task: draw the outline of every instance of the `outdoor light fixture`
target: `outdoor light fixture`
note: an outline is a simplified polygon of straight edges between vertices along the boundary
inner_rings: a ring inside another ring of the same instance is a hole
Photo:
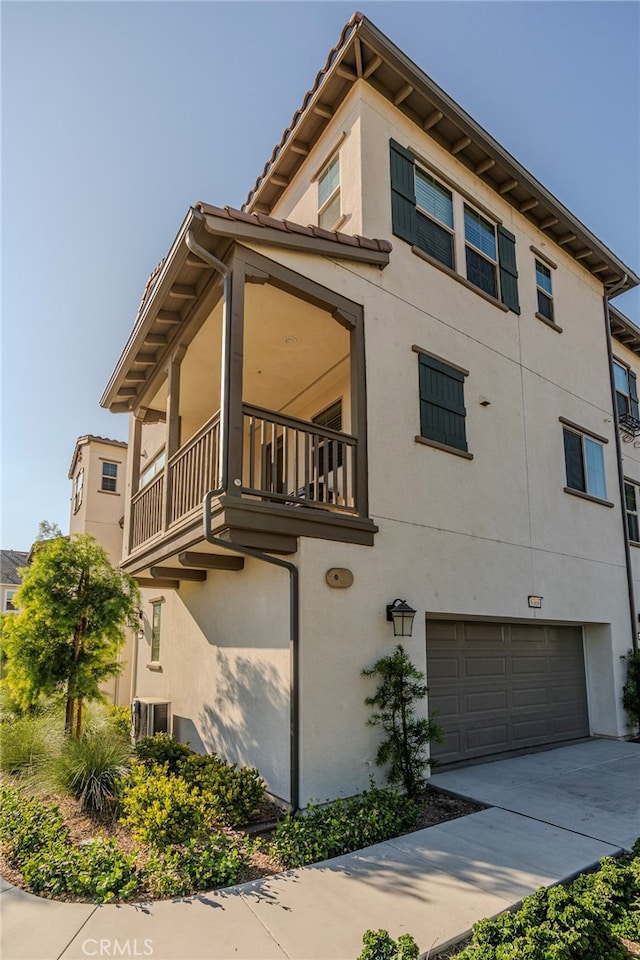
[[[413,622],[416,611],[408,605],[405,600],[397,599],[387,606],[387,620],[393,622],[394,632],[394,636],[399,637],[411,637]]]
[[[528,604],[530,608],[541,608],[542,604],[542,596],[528,596]]]

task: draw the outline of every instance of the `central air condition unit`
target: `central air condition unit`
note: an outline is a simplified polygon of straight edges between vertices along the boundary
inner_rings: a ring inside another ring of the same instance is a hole
[[[146,736],[152,736],[158,733],[171,733],[171,702],[152,698],[140,698],[132,701],[130,706],[131,714],[131,738],[134,743]]]

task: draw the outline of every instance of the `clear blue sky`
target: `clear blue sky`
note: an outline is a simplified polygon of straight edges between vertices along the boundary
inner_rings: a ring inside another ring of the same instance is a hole
[[[2,161],[3,247],[2,262],[3,516],[0,546],[28,550],[42,518],[68,529],[70,486],[67,473],[76,438],[86,432],[126,440],[127,418],[100,410],[99,398],[129,333],[148,274],[166,252],[190,204],[198,200],[240,206],[351,14],[358,8],[451,95],[627,264],[640,270],[640,5],[632,2],[394,2],[158,2],[2,2]],[[620,309],[640,324],[640,294],[636,290],[615,301]]]

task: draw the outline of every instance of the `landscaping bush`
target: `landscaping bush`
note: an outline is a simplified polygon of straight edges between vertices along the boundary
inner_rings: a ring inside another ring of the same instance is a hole
[[[369,790],[348,799],[339,799],[324,806],[309,805],[303,816],[295,817],[289,814],[276,826],[270,847],[270,853],[286,867],[295,867],[341,855],[399,835],[412,827],[417,819],[418,809],[412,800],[390,789],[380,789],[371,784]]]
[[[204,841],[199,843],[193,840],[180,847],[167,846],[164,850],[157,851],[146,863],[146,882],[151,895],[157,897],[184,895],[218,886],[227,886],[238,882],[247,866],[255,846],[252,842],[242,838],[234,839],[222,832],[216,832]]]
[[[135,865],[135,854],[127,855],[121,850],[115,840],[97,839],[77,847],[65,842],[52,845],[34,855],[21,864],[22,875],[35,893],[46,893],[54,897],[72,896],[99,902],[107,902],[119,899],[129,899],[140,891],[142,876]]]
[[[622,698],[623,706],[628,715],[630,724],[637,734],[640,732],[640,650],[631,650],[622,658],[626,665],[626,676],[623,688],[623,696]]]
[[[0,769],[4,773],[18,777],[39,775],[54,753],[59,743],[59,739],[52,727],[51,719],[48,714],[38,714],[34,716],[25,716],[0,723]]]
[[[108,814],[115,815],[117,810],[118,788],[122,779],[129,771],[130,747],[118,737],[111,736],[104,730],[90,733],[77,740],[67,740],[51,765],[52,777],[56,785],[67,791],[80,801],[82,810],[90,815],[102,817]]]
[[[234,828],[246,824],[265,798],[266,786],[256,769],[247,767],[237,769],[235,764],[229,764],[214,755],[204,756],[192,754],[178,765],[179,773],[186,781],[200,790],[203,798],[207,818],[212,822],[222,822]]]
[[[181,743],[168,734],[160,733],[153,736],[141,738],[134,747],[134,753],[137,760],[146,767],[151,767],[155,765],[164,766],[169,774],[174,775],[179,773],[179,765],[193,754],[188,745]]]
[[[106,713],[107,725],[110,732],[125,742],[129,743],[131,734],[131,715],[129,706],[119,706],[108,704]]]
[[[397,942],[392,939],[387,931],[382,928],[376,931],[367,930],[363,936],[364,949],[356,960],[418,960],[419,954],[419,949],[413,937],[408,934],[404,934],[399,937]]]
[[[17,788],[5,786],[0,789],[0,842],[10,863],[19,867],[21,863],[31,856],[40,854],[44,849],[58,844],[66,839],[67,833],[62,817],[57,808],[44,805],[40,800],[24,795]]]
[[[123,785],[121,800],[124,815],[120,822],[130,827],[134,838],[139,842],[160,848],[198,838],[203,834],[206,825],[204,805],[200,791],[178,776],[169,776],[165,767],[156,767],[149,771],[142,765],[135,765],[128,779]]]
[[[580,876],[567,888],[560,886],[540,890],[524,900],[520,909],[514,913],[505,913],[494,920],[484,920],[473,927],[473,944],[457,955],[457,960],[520,960],[525,957],[529,960],[596,960],[624,960],[628,955],[618,940],[621,935],[635,940],[640,934],[640,844],[635,844],[633,857],[606,858],[601,861],[601,869],[595,873]]]

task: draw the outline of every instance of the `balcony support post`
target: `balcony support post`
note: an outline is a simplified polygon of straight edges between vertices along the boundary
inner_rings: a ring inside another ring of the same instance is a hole
[[[142,416],[134,413],[131,418],[129,426],[129,433],[126,486],[127,493],[123,535],[123,560],[131,553],[133,532],[132,517],[132,499],[139,489],[141,448]]]
[[[180,438],[180,382],[181,364],[186,352],[186,346],[181,345],[173,353],[168,364],[167,403],[166,453],[164,470],[163,519],[163,530],[167,530],[171,524],[172,499],[170,465],[170,458],[179,450]]]
[[[228,483],[226,495],[232,497],[241,495],[243,475],[243,412],[242,407],[243,385],[243,358],[245,286],[245,263],[238,256],[234,256],[232,272],[231,312],[228,348],[229,358],[228,416],[226,422],[228,426],[227,442],[228,446]],[[240,484],[235,482],[240,479]]]

